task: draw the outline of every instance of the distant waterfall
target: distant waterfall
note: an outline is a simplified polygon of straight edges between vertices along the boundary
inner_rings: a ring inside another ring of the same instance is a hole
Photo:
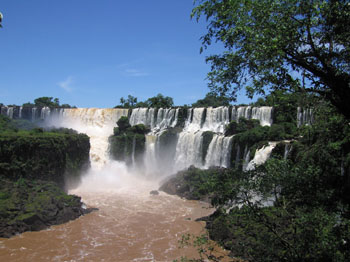
[[[41,110],[40,117],[43,121],[44,120],[50,117],[51,113],[51,111],[49,107],[43,107]]]
[[[47,124],[62,127],[72,128],[82,133],[86,133],[90,138],[90,142],[91,146],[90,155],[92,166],[96,168],[101,168],[109,161],[108,148],[109,145],[108,140],[109,136],[113,134],[113,129],[120,117],[128,115],[128,109],[109,109],[87,108],[79,108],[75,109],[61,109],[49,119],[45,119]]]
[[[298,107],[297,110],[297,126],[299,127],[303,125],[311,125],[314,121],[313,110],[309,108],[307,109],[303,109],[300,107]]]
[[[7,110],[7,116],[12,119],[13,117],[13,107],[9,107]]]
[[[178,111],[180,109],[173,109],[169,108],[165,109],[161,108],[157,109],[151,108],[136,108],[132,110],[130,118],[130,124],[132,125],[143,124],[149,127],[154,131],[159,131],[171,127],[175,127],[177,123]]]
[[[37,108],[35,107],[33,107],[32,110],[31,120],[34,122],[36,120],[36,116]]]
[[[142,162],[138,167],[148,174],[167,174],[181,170],[193,165],[199,168],[209,168],[210,166],[231,167],[233,161],[235,166],[239,166],[242,158],[244,159],[243,168],[249,168],[250,152],[245,145],[234,144],[234,151],[236,155],[231,158],[234,137],[224,137],[226,126],[232,121],[239,121],[240,118],[255,119],[259,121],[261,125],[272,125],[273,107],[231,106],[192,108],[185,109],[181,108],[144,108],[124,109],[118,108],[108,109],[88,108],[8,107],[2,106],[1,114],[14,118],[22,118],[50,126],[73,128],[79,132],[85,133],[90,137],[91,147],[90,155],[93,167],[100,168],[109,161],[108,146],[108,137],[113,134],[113,129],[121,116],[129,116],[129,121],[132,126],[142,124],[150,128],[151,132],[146,135],[145,153],[142,160],[136,156],[136,139],[132,139],[131,163]],[[301,120],[306,117],[302,114]]]
[[[233,136],[230,137],[226,137],[222,135],[214,135],[214,136],[209,146],[207,155],[205,161],[205,167],[208,168],[212,166],[228,167],[230,166],[232,141]]]
[[[186,120],[185,126],[185,130],[191,132],[195,132],[199,130],[201,130],[203,121],[204,111],[205,113],[205,108],[192,108],[188,109],[188,116]]]
[[[239,122],[239,118],[252,119],[259,120],[261,126],[271,126],[273,122],[272,114],[273,112],[273,107],[264,106],[260,107],[242,106],[238,106],[240,107],[233,107],[232,110],[231,117],[231,121],[234,121]]]
[[[210,107],[206,109],[206,115],[204,123],[202,129],[204,131],[211,131],[219,133],[224,133],[226,125],[230,123],[229,114],[229,108],[227,107],[220,107],[214,108]]]
[[[195,133],[191,132],[181,132],[179,136],[178,142],[176,148],[175,163],[174,170],[181,170],[193,165],[199,168],[203,168],[202,157],[202,143],[203,141],[202,132],[199,131]]]

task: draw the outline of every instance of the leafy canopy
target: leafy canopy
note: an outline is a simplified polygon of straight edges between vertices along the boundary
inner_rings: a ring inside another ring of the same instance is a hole
[[[219,96],[216,94],[212,92],[210,92],[206,94],[205,98],[197,100],[196,102],[192,104],[192,107],[210,107],[229,106],[229,100],[228,98],[223,96]]]
[[[148,100],[137,102],[138,98],[128,94],[128,98],[126,99],[122,97],[120,99],[120,105],[116,106],[117,107],[127,108],[142,107],[166,108],[170,108],[174,105],[173,98],[167,96],[163,96],[163,95],[159,93],[158,95],[147,99]]]
[[[208,74],[209,86],[212,90],[222,95],[225,94],[235,101],[237,92],[242,88],[246,89],[248,96],[252,97],[255,94],[263,94],[267,91],[283,89],[295,92],[301,90],[318,95],[329,101],[346,117],[350,119],[350,106],[348,102],[350,98],[350,2],[346,0],[314,0],[310,1],[296,0],[196,0],[197,4],[192,12],[192,16],[198,20],[203,16],[208,20],[207,32],[202,38],[202,50],[211,45],[213,41],[222,42],[225,48],[223,53],[207,57],[206,61],[211,63],[212,69]]]

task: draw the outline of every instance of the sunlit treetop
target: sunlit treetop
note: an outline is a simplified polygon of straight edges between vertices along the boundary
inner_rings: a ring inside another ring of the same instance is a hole
[[[256,94],[264,94],[268,91],[279,89],[295,92],[302,91],[319,95],[332,103],[341,113],[350,118],[350,59],[350,1],[340,0],[314,0],[310,1],[294,0],[198,0],[192,14],[192,18],[199,19],[204,16],[208,23],[206,34],[202,36],[202,49],[208,48],[213,42],[222,42],[225,48],[223,53],[206,57],[207,62],[211,63],[211,71],[208,75],[209,85],[212,90],[222,95],[227,95],[234,101],[237,93],[242,88],[246,89],[248,96]]]

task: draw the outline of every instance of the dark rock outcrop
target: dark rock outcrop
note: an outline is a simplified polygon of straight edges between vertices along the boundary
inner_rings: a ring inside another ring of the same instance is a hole
[[[35,181],[20,179],[15,182],[9,180],[1,179],[0,190],[0,237],[9,237],[27,231],[37,231],[47,228],[52,225],[62,224],[79,217],[92,211],[94,209],[87,209],[83,208],[83,204],[80,197],[73,195],[68,195],[53,182]]]

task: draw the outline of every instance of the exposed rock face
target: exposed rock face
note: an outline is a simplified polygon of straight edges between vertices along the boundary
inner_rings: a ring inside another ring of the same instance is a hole
[[[84,209],[80,197],[73,195],[67,195],[54,182],[32,181],[21,179],[15,182],[3,179],[1,179],[0,190],[0,237],[10,237],[16,234],[28,231],[37,231],[47,228],[52,225],[61,224],[77,218],[92,211],[92,209]]]

